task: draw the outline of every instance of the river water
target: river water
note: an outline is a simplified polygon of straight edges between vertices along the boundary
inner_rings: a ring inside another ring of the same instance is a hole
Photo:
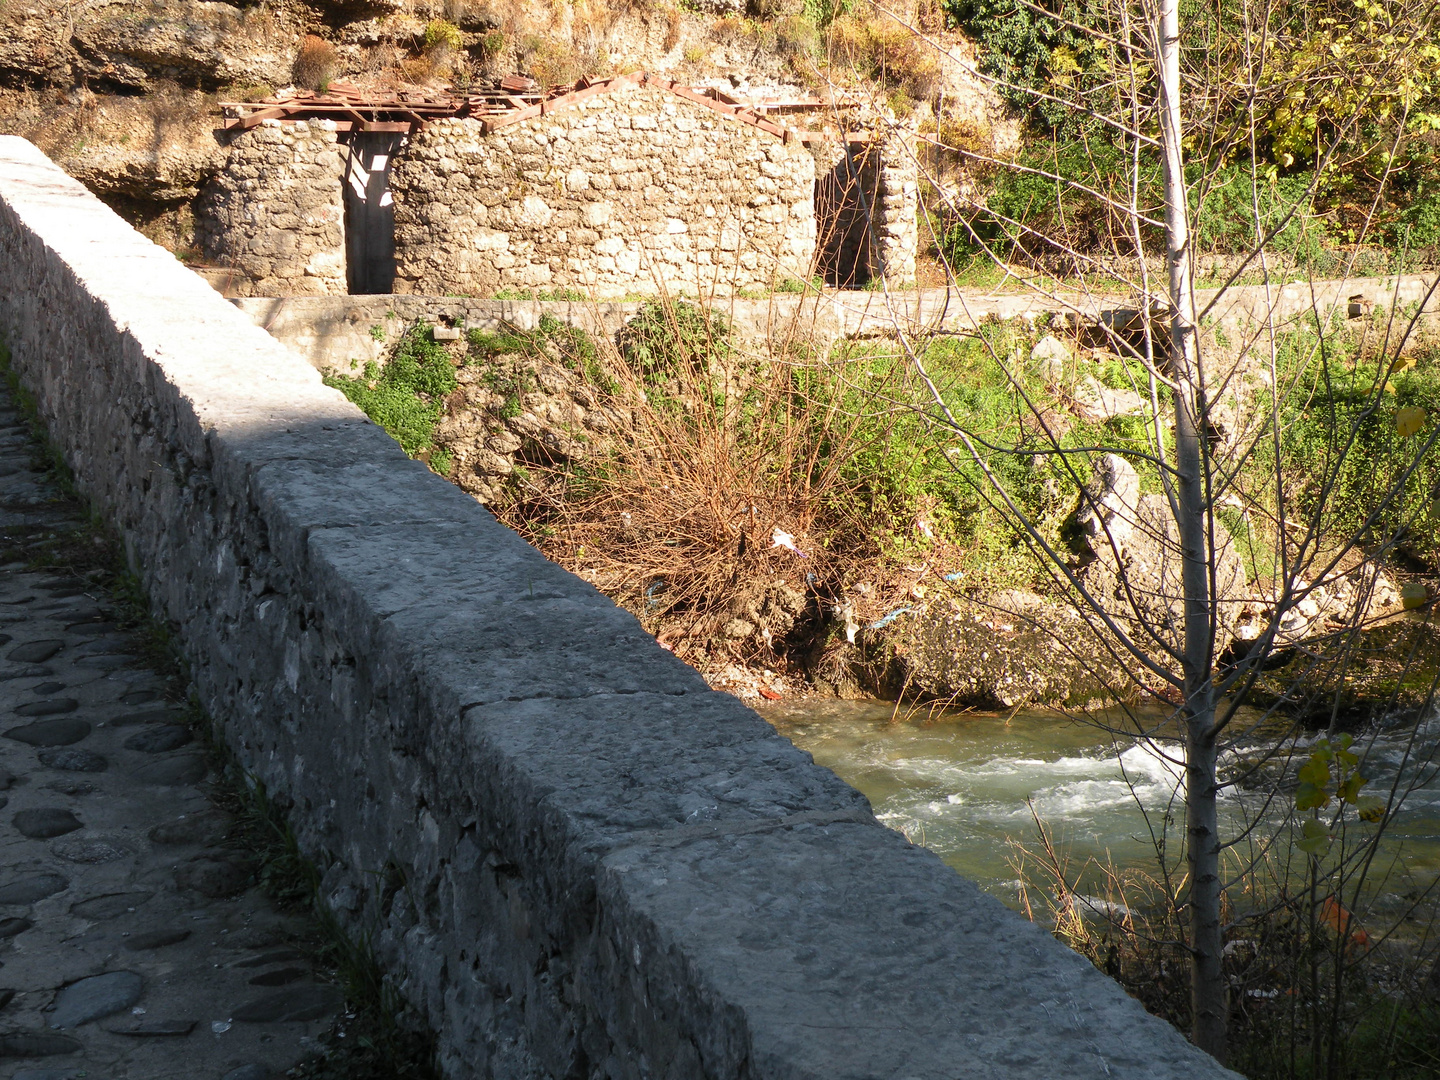
[[[1157,827],[1169,806],[1183,822],[1183,808],[1172,802],[1179,771],[1149,744],[1114,739],[1094,725],[1042,713],[999,714],[908,711],[891,703],[806,699],[766,708],[763,713],[778,730],[868,796],[881,821],[937,852],[950,865],[1007,903],[1016,903],[1015,842],[1034,842],[1037,815],[1049,828],[1077,870],[1091,857],[1124,868],[1153,868],[1157,863],[1144,808]],[[1440,740],[1440,717],[1414,728],[1393,731],[1368,740],[1363,774],[1373,778],[1366,790],[1379,794],[1410,754],[1406,778],[1419,781],[1390,827],[1384,854],[1394,868],[1386,887],[1399,900],[1440,877],[1440,780],[1435,769],[1414,766],[1416,757],[1434,759]],[[1265,800],[1261,791],[1229,788],[1222,800],[1222,816],[1233,828],[1242,816],[1259,817],[1274,826],[1289,800]]]

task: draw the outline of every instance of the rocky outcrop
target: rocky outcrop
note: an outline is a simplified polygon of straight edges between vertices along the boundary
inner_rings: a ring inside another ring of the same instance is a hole
[[[1077,710],[1092,709],[1135,696],[1139,689],[1129,672],[1132,667],[1110,649],[1093,627],[1073,609],[1030,592],[1010,590],[979,598],[964,597],[935,602],[896,621],[879,646],[902,671],[891,676],[892,688],[913,695],[980,707],[1042,706]]]
[[[448,473],[455,483],[484,504],[498,500],[517,467],[586,461],[600,455],[615,432],[622,432],[631,424],[628,412],[611,400],[604,401],[582,375],[566,367],[552,344],[545,342],[551,353],[505,353],[463,366],[455,373],[459,387],[446,402],[446,412],[435,431],[434,444],[452,457]]]
[[[1094,557],[1081,576],[1089,595],[1143,639],[1155,635],[1176,649],[1183,640],[1184,600],[1180,535],[1166,495],[1142,494],[1136,470],[1119,455],[1107,454],[1095,465],[1095,478],[1084,495],[1076,520]],[[1245,569],[1228,530],[1216,519],[1210,532],[1214,539],[1213,580],[1218,647],[1223,649],[1231,638],[1242,608],[1248,600]]]
[[[158,3],[133,0],[89,0],[75,5],[42,0],[35,3],[7,5],[0,13],[0,75],[13,84],[70,86],[85,84],[128,91],[145,90],[157,79],[210,90],[228,84],[287,82],[300,23],[283,9],[264,5],[247,8],[202,0]]]
[[[1016,589],[985,595],[933,600],[871,633],[868,651],[889,667],[889,690],[982,707],[1044,706],[1082,711],[1164,690],[1161,679],[1145,672],[1099,615],[1077,596],[1072,603]],[[1183,595],[1179,536],[1165,496],[1142,493],[1137,471],[1118,454],[1101,456],[1076,516],[1076,524],[1087,544],[1090,561],[1078,570],[1078,581],[1118,628],[1167,667],[1163,651],[1152,646],[1157,637],[1177,649],[1183,639]],[[1228,532],[1217,522],[1216,586],[1219,648],[1228,645],[1249,599],[1244,568]]]
[[[81,87],[58,96],[52,92],[23,91],[0,98],[0,126],[35,143],[63,169],[102,197],[115,196],[157,204],[170,204],[195,199],[204,184],[223,167],[227,151],[215,136],[211,97],[199,91],[170,84],[153,86],[146,95],[98,95]]]
[[[94,80],[130,89],[143,89],[156,78],[209,89],[228,84],[282,84],[288,80],[299,28],[281,12],[261,6],[246,8],[202,0],[148,4],[121,0],[90,6],[71,38],[76,72]]]

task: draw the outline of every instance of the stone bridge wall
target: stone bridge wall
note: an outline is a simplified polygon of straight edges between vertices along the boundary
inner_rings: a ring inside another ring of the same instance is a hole
[[[369,931],[383,964],[437,1030],[449,1077],[928,1078],[1200,1080],[1230,1076],[1065,947],[875,821],[865,801],[732,698],[714,692],[594,589],[542,558],[467,496],[406,455],[296,357],[20,140],[0,137],[0,321],[17,374],[32,392],[80,487],[120,530],[155,607],[187,654],[199,696],[242,763],[286,801],[302,847],[324,867],[324,895],[353,929]]]

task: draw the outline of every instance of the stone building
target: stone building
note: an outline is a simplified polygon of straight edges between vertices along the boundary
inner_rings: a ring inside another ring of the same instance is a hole
[[[702,92],[640,73],[526,99],[510,94],[492,107],[483,99],[375,103],[316,95],[258,103],[231,122],[227,163],[199,203],[197,231],[207,259],[228,271],[227,292],[252,296],[398,292],[486,297],[504,289],[573,289],[600,297],[659,290],[730,293],[820,276],[833,285],[856,288],[879,274],[899,286],[914,280],[918,183],[913,147],[898,135],[820,135],[712,91]]]
[[[638,87],[584,99],[570,108],[486,135],[484,121],[454,118],[433,123],[415,138],[391,177],[396,203],[396,292],[456,291],[485,296],[502,287],[572,287],[622,293],[662,281],[671,289],[735,291],[809,277],[816,252],[815,159],[796,137],[786,140],[659,89]]]
[[[201,197],[196,216],[197,239],[209,259],[234,271],[238,295],[328,295],[349,293],[345,252],[346,220],[342,182],[347,148],[340,143],[334,121],[306,120],[283,126],[274,120],[234,139],[226,166]]]

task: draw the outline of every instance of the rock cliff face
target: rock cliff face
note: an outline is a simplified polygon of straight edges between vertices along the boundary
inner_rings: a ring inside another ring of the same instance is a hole
[[[25,137],[155,239],[182,253],[192,245],[188,205],[225,163],[225,150],[215,137],[218,91],[255,87],[267,89],[289,82],[292,61],[306,18],[301,8],[266,4],[243,6],[199,0],[82,0],[78,3],[37,0],[0,6],[0,133]]]
[[[265,5],[242,7],[216,2],[166,0],[162,3],[131,0],[84,0],[77,4],[40,0],[33,3],[7,5],[0,13],[0,78],[9,83],[61,86],[89,85],[98,91],[143,91],[160,81],[209,90],[232,84],[285,82],[288,78],[300,24],[299,15]]]

